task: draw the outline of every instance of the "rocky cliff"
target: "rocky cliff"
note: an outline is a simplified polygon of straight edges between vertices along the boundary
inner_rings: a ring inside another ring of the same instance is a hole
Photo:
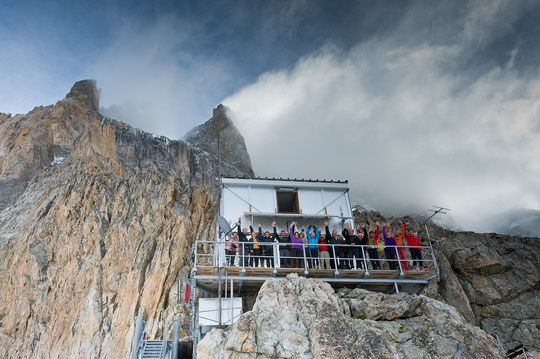
[[[231,164],[236,168],[252,177],[254,176],[249,155],[243,137],[234,125],[227,114],[227,108],[220,104],[213,111],[213,117],[202,125],[196,127],[187,133],[184,138],[186,141],[198,147],[207,152],[217,156],[219,154],[224,161]],[[220,151],[218,151],[218,141],[216,137],[216,133],[222,134],[219,138],[219,147]]]
[[[4,358],[113,358],[126,357],[130,351],[134,316],[142,313],[147,318],[151,336],[160,333],[163,319],[183,310],[176,306],[176,282],[179,275],[188,271],[191,243],[197,238],[213,238],[216,206],[215,196],[216,156],[195,141],[174,141],[137,130],[125,124],[104,117],[98,112],[99,94],[94,81],[81,81],[76,84],[65,98],[54,105],[36,108],[26,115],[0,115],[0,287],[0,356]],[[244,157],[244,167],[240,169],[226,157],[222,158],[221,173],[230,176],[248,176],[253,174],[245,146],[239,145],[235,155]],[[207,129],[205,138],[226,137],[234,125],[222,116],[213,120],[213,134]]]
[[[162,319],[185,314],[184,308],[175,306],[177,277],[188,274],[191,243],[196,239],[213,239],[216,212],[217,136],[220,140],[221,173],[226,176],[252,176],[253,172],[244,141],[220,105],[216,108],[212,118],[177,141],[152,135],[99,114],[99,92],[94,81],[77,82],[66,97],[54,105],[36,108],[26,115],[0,115],[0,356],[5,358],[66,357],[103,358],[126,357],[130,351],[135,315],[142,314],[147,318],[150,336],[160,336]],[[365,355],[407,357],[417,352],[426,357],[446,356],[453,351],[464,357],[496,357],[492,339],[479,329],[499,335],[507,349],[520,342],[534,348],[540,341],[539,276],[540,256],[538,239],[448,231],[432,225],[429,230],[438,241],[435,246],[442,277],[428,288],[427,294],[455,306],[460,316],[451,308],[428,298],[403,295],[389,296],[354,290],[333,294],[326,285],[294,277],[282,282],[268,281],[253,310],[231,329],[211,333],[216,345],[201,344],[202,353],[229,356],[243,352],[245,357],[288,355],[299,357]],[[383,217],[373,212],[357,212],[357,222],[368,223]],[[447,333],[463,338],[463,343],[456,342]],[[411,218],[415,229],[424,230],[418,222]],[[280,341],[269,337],[274,329]],[[278,313],[266,309],[272,304]]]
[[[505,349],[511,349],[520,344],[530,348],[538,348],[540,341],[540,238],[510,236],[495,234],[479,234],[471,232],[452,232],[434,224],[430,224],[428,229],[435,242],[434,246],[440,272],[440,278],[432,282],[426,294],[452,305],[471,323],[492,334],[498,335]],[[373,223],[377,220],[387,221],[381,214],[373,211],[356,211],[356,223]],[[427,245],[427,239],[423,225],[415,219],[407,217],[402,220],[410,220],[414,229],[421,232],[420,239]]]
[[[360,289],[342,290],[336,294],[330,285],[319,280],[304,278],[293,274],[284,279],[269,279],[262,287],[252,310],[242,315],[238,322],[226,329],[214,329],[198,345],[199,358],[401,358],[503,358],[493,337],[482,330],[468,323],[453,307],[427,297],[404,294],[391,295],[371,292]]]

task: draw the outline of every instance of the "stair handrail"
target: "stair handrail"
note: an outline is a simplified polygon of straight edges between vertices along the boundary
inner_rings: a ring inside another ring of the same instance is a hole
[[[179,339],[180,319],[179,315],[174,317],[173,326],[172,356],[173,359],[178,359]]]
[[[134,340],[132,350],[132,359],[137,359],[141,345],[146,336],[144,328],[144,320],[142,315],[138,315],[136,318],[136,322],[134,336]]]
[[[167,352],[169,328],[169,322],[168,318],[165,322],[165,327],[164,327],[162,344],[161,346],[159,358],[165,358],[166,352]]]

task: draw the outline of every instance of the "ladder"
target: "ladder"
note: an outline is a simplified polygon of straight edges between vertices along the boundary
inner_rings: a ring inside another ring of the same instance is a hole
[[[169,340],[167,343],[167,349],[163,351],[162,346],[162,340],[147,340],[144,344],[142,350],[141,359],[149,359],[153,358],[158,359],[167,359],[171,358],[171,351],[169,349],[171,343]]]
[[[164,328],[162,340],[149,340],[147,337],[147,328],[143,329],[144,323],[142,316],[138,316],[136,322],[135,336],[133,344],[132,355],[132,359],[172,359],[178,356],[179,328],[179,317],[174,317],[173,332],[173,341],[168,341],[169,331],[169,323],[167,320]]]

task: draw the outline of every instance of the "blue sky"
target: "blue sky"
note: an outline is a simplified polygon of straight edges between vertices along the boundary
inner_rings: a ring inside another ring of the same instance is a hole
[[[100,86],[103,112],[144,130],[176,139],[211,116],[212,108],[222,102],[229,107],[234,121],[244,135],[257,175],[351,179],[353,200],[390,213],[403,213],[437,204],[453,208],[455,222],[464,229],[498,230],[492,218],[522,209],[540,209],[540,49],[540,3],[536,1],[490,0],[466,1],[154,1],[7,1],[0,2],[0,38],[3,52],[0,61],[0,112],[26,113],[35,106],[52,104],[64,97],[76,80],[94,77]]]
[[[467,7],[466,1],[436,3],[432,2],[381,1],[377,2],[339,1],[69,1],[8,1],[0,2],[0,37],[7,55],[1,61],[0,108],[5,112],[26,112],[34,106],[52,103],[61,98],[75,81],[84,78],[99,78],[100,71],[94,66],[104,54],[114,55],[114,48],[132,34],[136,40],[153,31],[159,37],[159,24],[166,24],[164,39],[172,44],[162,48],[173,66],[187,68],[200,61],[218,64],[216,84],[197,85],[197,90],[208,94],[184,114],[177,114],[187,126],[164,130],[180,132],[188,130],[191,125],[207,118],[213,106],[226,97],[266,72],[292,68],[300,58],[330,44],[340,51],[347,51],[358,43],[392,35],[395,41],[402,43],[422,41],[433,43],[448,42],[464,17]],[[514,48],[520,49],[515,61],[515,68],[527,70],[538,63],[540,43],[537,36],[540,30],[537,19],[540,14],[540,5],[521,1],[516,7],[519,19],[507,24],[506,17],[513,16],[512,11],[501,12],[500,29],[465,58],[447,65],[461,73],[483,71],[489,66],[504,64]],[[110,106],[118,99],[104,89],[101,105]],[[142,41],[139,47],[131,47],[132,57],[144,51],[147,44]],[[407,20],[407,13],[419,13],[423,14]]]

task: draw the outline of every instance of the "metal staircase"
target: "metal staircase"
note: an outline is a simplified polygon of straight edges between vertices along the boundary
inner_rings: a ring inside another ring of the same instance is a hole
[[[165,351],[163,350],[162,345],[163,344],[161,340],[147,340],[144,344],[141,355],[140,359],[147,359],[154,358],[158,359],[165,358],[171,358],[170,354],[171,354],[169,349],[171,343],[169,340],[167,343],[167,347]]]
[[[173,332],[173,340],[169,342],[168,338],[170,330],[168,321],[165,323],[163,339],[161,340],[149,340],[147,334],[147,328],[144,328],[144,321],[142,316],[138,316],[136,320],[135,336],[133,344],[132,355],[132,359],[178,359],[179,327],[179,317],[175,317],[172,330]]]

